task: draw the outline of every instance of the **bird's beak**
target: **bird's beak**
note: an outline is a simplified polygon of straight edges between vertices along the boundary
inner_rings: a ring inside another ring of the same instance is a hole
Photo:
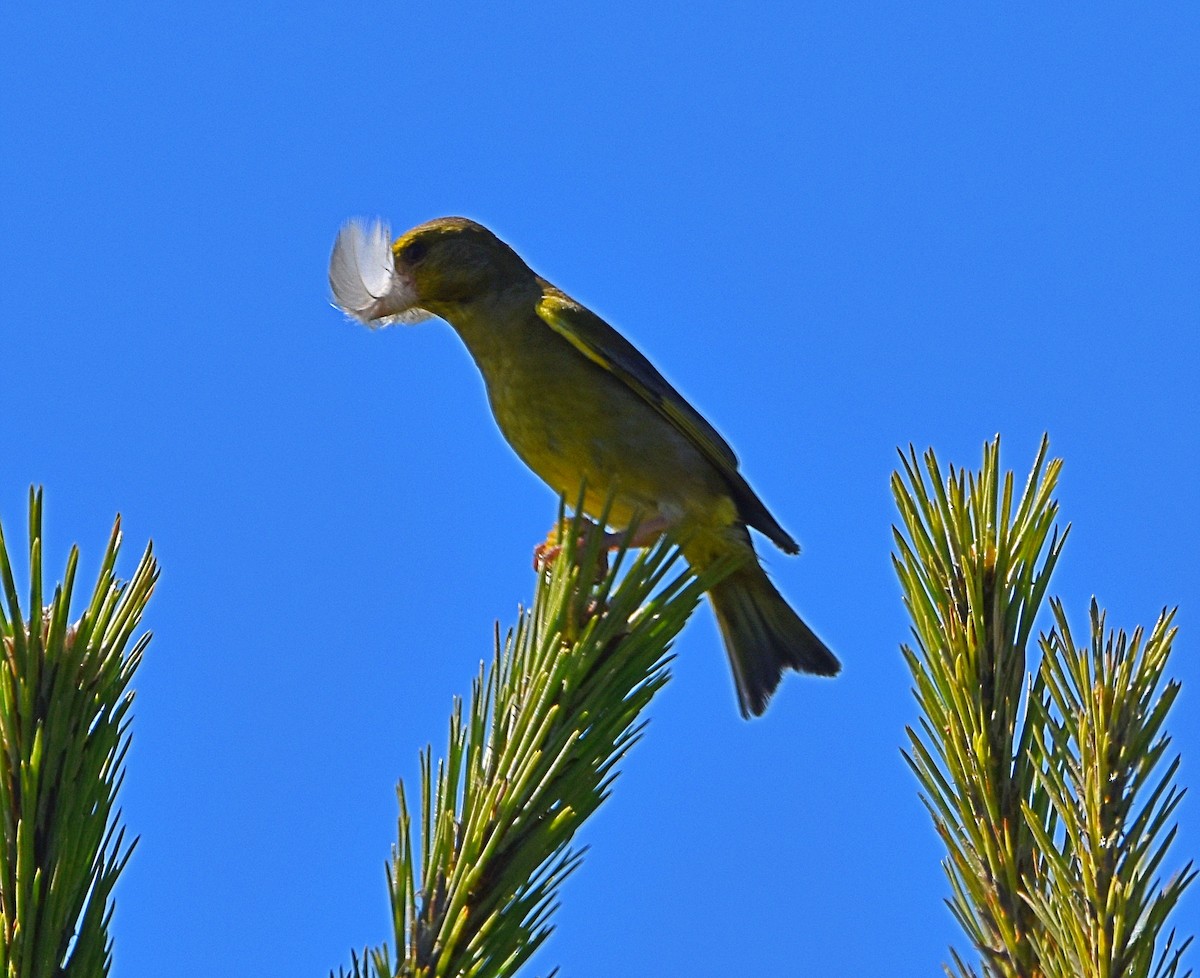
[[[390,230],[386,224],[375,220],[368,229],[355,220],[344,225],[338,235],[330,258],[329,277],[335,305],[351,317],[373,328],[400,323],[411,324],[430,318],[431,314],[418,306],[414,284],[409,277],[396,268],[391,247]]]

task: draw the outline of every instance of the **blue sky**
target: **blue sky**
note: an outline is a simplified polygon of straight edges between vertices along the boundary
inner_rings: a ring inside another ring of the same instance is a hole
[[[530,549],[552,522],[556,501],[500,441],[472,363],[444,323],[370,334],[330,309],[325,265],[337,228],[348,216],[384,216],[397,230],[443,214],[465,214],[494,228],[541,273],[620,327],[737,448],[749,480],[805,548],[799,559],[766,553],[775,580],[845,661],[837,682],[788,679],[764,721],[742,722],[710,612],[702,608],[680,640],[674,681],[653,706],[651,730],[583,839],[592,851],[566,889],[557,933],[538,960],[572,978],[619,974],[931,975],[960,939],[942,901],[941,852],[898,749],[916,715],[898,648],[908,630],[890,563],[890,476],[898,445],[934,446],[943,460],[976,467],[983,440],[1002,432],[1005,462],[1023,476],[1044,430],[1066,463],[1059,498],[1073,532],[1053,585],[1082,633],[1093,593],[1118,627],[1149,626],[1164,605],[1182,605],[1174,674],[1186,683],[1171,724],[1187,785],[1200,773],[1197,374],[1200,369],[1200,126],[1200,8],[1185,3],[1125,6],[857,3],[691,4],[671,14],[652,4],[114,3],[7,5],[0,15],[0,285],[5,373],[0,386],[0,519],[19,541],[29,483],[46,485],[50,567],[78,540],[93,571],[114,513],[125,515],[127,574],[151,537],[164,570],[147,622],[156,635],[141,673],[124,809],[141,845],[117,894],[116,975],[323,974],[388,934],[383,863],[395,831],[394,781],[416,779],[418,748],[443,743],[451,696],[466,691],[493,633],[531,593]],[[1200,815],[1187,798],[1172,866],[1200,853]],[[1200,896],[1179,910],[1180,929],[1200,931]]]

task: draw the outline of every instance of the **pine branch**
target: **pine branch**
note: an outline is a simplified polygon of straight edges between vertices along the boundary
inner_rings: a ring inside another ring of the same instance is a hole
[[[1042,662],[1035,676],[1026,676],[1026,646],[1065,537],[1052,528],[1058,510],[1052,494],[1062,463],[1046,460],[1046,439],[1014,512],[1012,472],[1000,476],[998,439],[986,445],[981,472],[969,475],[952,470],[944,483],[934,453],[926,452],[924,474],[911,448],[892,484],[905,530],[895,529],[895,565],[913,622],[916,648],[903,647],[922,714],[919,731],[908,728],[910,751],[904,754],[923,788],[923,799],[949,852],[944,864],[952,889],[949,907],[980,954],[983,975],[1010,978],[1175,978],[1190,937],[1176,946],[1173,931],[1160,943],[1166,918],[1195,875],[1191,862],[1163,887],[1157,875],[1175,833],[1168,824],[1184,792],[1173,783],[1179,759],[1158,771],[1169,741],[1162,727],[1179,685],[1161,682],[1175,633],[1165,612],[1143,647],[1141,632],[1105,636],[1103,616],[1093,601],[1091,651],[1076,650],[1061,605],[1053,603],[1056,627],[1041,643]],[[953,949],[951,974],[976,974]]]
[[[577,523],[549,574],[539,579],[532,607],[497,647],[489,667],[480,669],[466,713],[460,700],[454,703],[447,754],[435,763],[430,748],[422,754],[419,827],[415,832],[404,786],[399,785],[399,837],[387,874],[398,960],[393,961],[387,945],[352,958],[353,978],[456,976],[496,978],[515,974],[550,935],[561,883],[579,866],[583,852],[570,847],[576,831],[609,795],[620,761],[644,732],[640,714],[668,679],[669,647],[706,590],[728,568],[718,567],[699,580],[678,562],[678,550],[668,541],[637,555],[622,576],[623,552],[597,582],[599,534],[583,534]],[[578,549],[573,541],[581,537],[590,542]]]
[[[898,554],[893,559],[914,624],[915,649],[902,649],[916,683],[914,691],[923,714],[920,734],[909,727],[910,752],[904,755],[925,789],[924,801],[950,854],[944,864],[953,892],[950,909],[984,957],[985,975],[1031,976],[1036,955],[1028,937],[1034,914],[1022,897],[1021,880],[1033,872],[1037,859],[1035,840],[1022,819],[1022,802],[1030,797],[1035,778],[1016,742],[1027,640],[1050,574],[1066,537],[1050,531],[1058,508],[1051,496],[1061,465],[1057,460],[1046,464],[1047,444],[1044,440],[1031,476],[1013,512],[1014,482],[1011,472],[1000,476],[998,439],[985,447],[982,471],[976,475],[952,470],[944,481],[934,453],[925,453],[926,482],[912,448],[891,483],[907,534],[893,530]]]
[[[78,559],[78,548],[71,548],[64,577],[48,604],[42,600],[42,494],[31,490],[29,523],[30,551],[29,621],[24,616],[2,530],[0,534],[0,629],[0,815],[3,819],[3,844],[0,848],[0,967],[5,978],[103,978],[111,964],[112,890],[133,849],[114,807],[129,741],[130,682],[150,639],[146,634],[129,646],[157,578],[157,568],[148,547],[130,583],[117,581],[114,570],[120,544],[120,521],[113,527],[89,608],[71,625],[70,607]]]
[[[1162,682],[1175,634],[1174,611],[1164,611],[1144,644],[1140,627],[1128,641],[1124,632],[1106,634],[1104,614],[1091,602],[1091,649],[1077,649],[1062,604],[1053,602],[1055,628],[1042,642],[1041,697],[1031,702],[1039,783],[1050,803],[1049,810],[1024,812],[1046,857],[1044,877],[1030,881],[1028,900],[1042,926],[1034,935],[1045,974],[1057,978],[1122,976],[1168,978],[1177,974],[1190,937],[1176,948],[1171,933],[1157,962],[1154,955],[1168,915],[1196,874],[1190,863],[1163,886],[1157,874],[1176,831],[1168,825],[1184,793],[1174,782],[1179,757],[1159,771],[1171,740],[1162,725],[1180,689],[1178,681]]]

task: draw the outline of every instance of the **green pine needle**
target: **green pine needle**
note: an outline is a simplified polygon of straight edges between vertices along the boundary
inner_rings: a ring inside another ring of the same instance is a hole
[[[1171,739],[1161,729],[1181,686],[1175,681],[1162,682],[1176,630],[1172,625],[1174,611],[1164,611],[1144,644],[1140,627],[1128,640],[1124,632],[1106,634],[1104,614],[1091,602],[1091,648],[1076,648],[1062,604],[1053,601],[1055,628],[1042,641],[1041,696],[1031,700],[1037,758],[1046,762],[1034,771],[1054,814],[1027,809],[1025,814],[1047,859],[1044,876],[1030,882],[1028,900],[1043,927],[1035,935],[1047,976],[1176,976],[1190,937],[1175,948],[1173,932],[1156,960],[1155,951],[1169,913],[1196,874],[1190,863],[1163,885],[1158,873],[1176,831],[1169,823],[1184,793],[1174,782],[1179,757],[1160,770]]]
[[[416,827],[403,784],[399,788],[399,831],[388,873],[397,961],[386,946],[353,956],[351,974],[357,978],[459,976],[498,978],[515,974],[549,936],[562,882],[581,864],[582,852],[570,846],[577,830],[609,795],[619,763],[645,730],[641,713],[668,679],[669,648],[707,588],[730,568],[718,566],[699,579],[679,561],[678,549],[669,540],[636,555],[622,574],[629,555],[622,550],[598,581],[600,534],[587,534],[578,519],[566,535],[566,546],[548,574],[539,577],[532,606],[502,641],[498,635],[492,661],[475,679],[469,706],[455,700],[446,756],[435,763],[430,748],[421,755],[420,820]]]
[[[70,609],[79,551],[72,547],[63,579],[48,604],[42,601],[42,493],[30,490],[30,582],[27,620],[1,529],[0,536],[0,645],[0,815],[3,819],[3,844],[0,849],[0,970],[5,978],[38,978],[107,976],[111,961],[112,890],[133,849],[114,809],[130,735],[131,681],[150,639],[146,634],[129,646],[159,574],[148,547],[128,585],[113,575],[120,544],[119,518],[110,536],[89,608],[72,624]]]
[[[1104,633],[1104,618],[1093,601],[1091,649],[1076,649],[1061,604],[1053,603],[1055,629],[1041,640],[1041,665],[1034,677],[1025,672],[1027,644],[1065,538],[1054,529],[1058,506],[1052,497],[1062,462],[1048,461],[1045,438],[1016,508],[1012,472],[1000,474],[998,438],[985,446],[981,471],[943,475],[932,451],[924,455],[924,472],[911,447],[892,485],[904,528],[895,530],[894,564],[912,617],[915,646],[902,648],[922,715],[904,756],[923,787],[922,798],[949,853],[944,863],[951,887],[950,909],[981,956],[982,975],[1019,978],[1176,978],[1190,937],[1176,944],[1173,930],[1160,942],[1168,915],[1196,874],[1190,863],[1163,885],[1158,874],[1176,830],[1170,822],[1184,791],[1174,783],[1179,759],[1160,769],[1169,741],[1162,727],[1180,686],[1162,681],[1175,631],[1165,611],[1144,645],[1140,628],[1131,639]],[[977,974],[953,949],[951,974]]]

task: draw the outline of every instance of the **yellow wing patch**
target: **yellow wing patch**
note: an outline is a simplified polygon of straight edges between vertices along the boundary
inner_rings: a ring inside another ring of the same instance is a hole
[[[603,354],[599,349],[585,341],[581,335],[571,327],[567,321],[546,308],[547,303],[543,302],[539,310],[542,319],[557,333],[568,341],[576,349],[591,361],[611,372],[617,372],[611,359]]]

